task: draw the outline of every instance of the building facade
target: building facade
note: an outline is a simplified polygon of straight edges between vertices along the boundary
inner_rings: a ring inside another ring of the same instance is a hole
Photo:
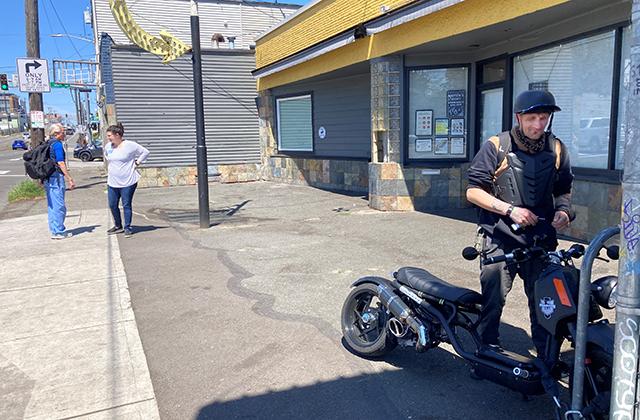
[[[488,138],[511,127],[513,122],[512,103],[517,94],[526,89],[544,89],[553,92],[562,110],[554,116],[553,131],[568,147],[575,176],[573,198],[578,215],[569,232],[574,237],[588,238],[603,227],[620,222],[621,177],[623,163],[625,100],[630,80],[629,55],[631,2],[626,0],[541,0],[525,2],[514,0],[367,1],[343,0],[316,0],[257,40],[255,76],[258,80],[263,172],[266,178],[321,187],[368,192],[370,207],[382,210],[441,210],[466,207],[466,171],[476,151]]]
[[[161,186],[196,183],[196,153],[195,112],[191,55],[187,54],[165,65],[160,58],[135,46],[120,29],[111,12],[108,0],[92,0],[93,23],[97,54],[100,65],[100,87],[98,98],[104,128],[117,121],[124,124],[126,137],[143,145],[151,151],[150,158],[141,170],[143,176],[140,186]],[[200,0],[199,4],[206,142],[210,175],[218,175],[224,182],[259,180],[260,150],[258,116],[256,102],[257,90],[251,72],[255,65],[254,50],[255,38],[296,11],[300,6],[294,5],[234,0]],[[127,2],[131,15],[144,30],[154,35],[165,29],[190,46],[190,2],[186,0],[153,0],[141,2]]]

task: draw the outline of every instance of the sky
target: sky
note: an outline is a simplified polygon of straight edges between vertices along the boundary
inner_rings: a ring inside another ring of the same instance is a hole
[[[85,25],[83,19],[83,11],[90,6],[90,0],[38,0],[39,10],[40,43],[41,57],[49,60],[50,72],[50,78],[54,79],[51,69],[52,59],[79,60],[95,61],[94,47],[92,43],[71,37],[51,37],[50,34],[67,34],[83,37],[92,38],[93,32],[90,25]],[[1,0],[3,13],[2,18],[3,25],[0,29],[0,73],[7,73],[10,80],[12,74],[16,72],[16,58],[26,57],[25,21],[23,0]],[[52,88],[50,93],[43,93],[44,110],[68,115],[74,121],[76,113],[74,103],[68,89],[60,88]],[[279,0],[280,3],[298,4],[303,5],[308,3],[312,0]],[[28,101],[28,94],[19,92],[18,88],[10,88],[9,92],[17,94]],[[96,109],[95,95],[90,108]],[[127,0],[135,2],[148,0]]]

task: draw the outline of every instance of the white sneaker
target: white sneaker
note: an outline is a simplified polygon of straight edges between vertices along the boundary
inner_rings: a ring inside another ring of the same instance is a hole
[[[56,240],[64,239],[69,238],[73,236],[71,232],[64,232],[66,233],[59,234],[55,234],[51,236],[51,239]]]

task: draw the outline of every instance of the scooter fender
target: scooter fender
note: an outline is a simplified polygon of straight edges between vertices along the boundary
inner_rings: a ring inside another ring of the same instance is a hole
[[[601,348],[609,354],[613,355],[614,351],[615,329],[615,323],[599,322],[587,326],[587,344],[595,345]]]
[[[387,279],[382,277],[374,276],[366,276],[360,278],[353,283],[351,287],[356,287],[362,284],[367,283],[371,283],[377,286],[384,285],[393,289],[397,289],[397,286]]]

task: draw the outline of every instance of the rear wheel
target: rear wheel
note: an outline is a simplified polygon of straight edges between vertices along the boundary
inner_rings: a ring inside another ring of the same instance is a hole
[[[397,344],[396,338],[390,334],[387,327],[388,315],[386,309],[379,299],[376,285],[371,283],[365,283],[355,287],[347,297],[343,306],[341,320],[343,336],[348,347],[355,353],[363,357],[379,357],[393,350]]]
[[[83,162],[87,162],[91,160],[91,156],[90,153],[81,153],[79,157]]]

